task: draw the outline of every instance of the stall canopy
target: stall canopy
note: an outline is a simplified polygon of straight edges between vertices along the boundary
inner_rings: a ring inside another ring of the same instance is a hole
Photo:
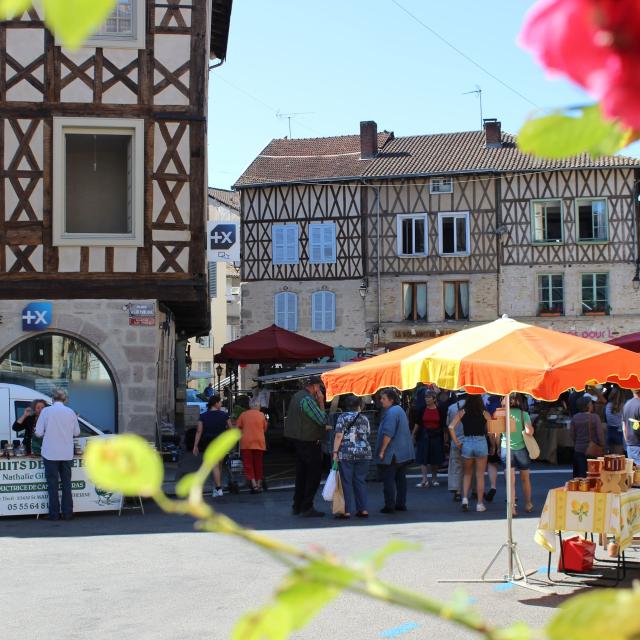
[[[333,348],[324,344],[304,337],[271,324],[272,326],[224,345],[220,353],[215,356],[214,362],[236,362],[245,364],[262,364],[308,362],[325,356],[333,357]]]
[[[621,347],[628,350],[636,352],[640,352],[640,332],[636,332],[618,337],[608,341],[607,343],[616,346]]]

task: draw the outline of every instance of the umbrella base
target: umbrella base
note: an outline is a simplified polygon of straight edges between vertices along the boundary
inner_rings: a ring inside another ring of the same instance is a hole
[[[438,583],[477,583],[500,584],[509,584],[542,593],[548,593],[547,588],[533,584],[528,581],[528,576],[535,574],[537,571],[526,572],[519,555],[516,542],[505,542],[498,550],[488,565],[479,578],[439,579]],[[499,559],[504,550],[509,558],[511,554],[509,565],[509,569],[505,575],[501,578],[488,578],[487,575],[491,569]],[[518,571],[514,572],[513,567]]]

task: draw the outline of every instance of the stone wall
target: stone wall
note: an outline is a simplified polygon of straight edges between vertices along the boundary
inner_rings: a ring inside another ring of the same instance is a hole
[[[70,336],[84,342],[100,356],[113,378],[117,394],[117,423],[119,432],[134,432],[155,441],[158,373],[162,335],[159,327],[166,319],[156,300],[67,300],[53,301],[53,322],[46,331]],[[35,332],[22,331],[22,310],[31,300],[2,300],[0,304],[0,356],[4,356],[18,344],[34,336]],[[156,324],[152,326],[129,326],[128,303],[156,303]],[[163,358],[173,359],[173,345],[165,345]],[[173,372],[165,367],[171,380],[167,387],[173,388]],[[174,340],[173,333],[169,332],[163,340]]]

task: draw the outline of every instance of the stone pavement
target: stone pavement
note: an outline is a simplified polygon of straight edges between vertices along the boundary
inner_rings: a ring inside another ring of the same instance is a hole
[[[133,512],[121,516],[101,514],[77,516],[75,521],[54,523],[22,518],[0,519],[4,579],[1,591],[5,604],[2,637],[18,640],[187,639],[228,639],[234,623],[243,612],[266,602],[284,572],[273,559],[245,543],[216,534],[194,532],[191,519],[166,515],[149,503],[146,517]],[[319,544],[345,557],[380,547],[392,538],[420,543],[421,550],[392,557],[380,574],[387,580],[446,600],[462,587],[489,622],[501,626],[521,619],[537,627],[543,624],[572,589],[554,586],[544,594],[513,587],[506,589],[477,584],[457,585],[437,583],[440,577],[478,577],[506,536],[504,493],[501,489],[486,514],[462,513],[459,504],[452,502],[445,487],[418,489],[410,483],[409,512],[387,516],[377,513],[382,504],[380,483],[370,483],[371,519],[341,523],[328,517],[311,520],[290,516],[291,490],[272,491],[259,495],[226,496],[214,502],[220,511],[249,526],[300,546]],[[347,594],[330,604],[308,627],[294,636],[298,639],[311,640],[348,638],[352,640],[394,637],[410,640],[429,637],[468,638],[473,636],[442,621]],[[546,563],[546,553],[533,542],[537,516],[516,518],[513,528],[527,569],[538,569]],[[550,469],[534,473],[535,504],[541,507],[548,488],[562,484],[570,472]],[[506,559],[501,559],[496,576],[506,567]]]

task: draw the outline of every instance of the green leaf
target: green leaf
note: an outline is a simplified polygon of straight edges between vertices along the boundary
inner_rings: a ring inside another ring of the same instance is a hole
[[[539,634],[527,624],[523,622],[517,622],[511,626],[493,631],[491,638],[497,640],[532,640],[535,638],[539,637]]]
[[[348,567],[331,563],[326,561],[318,561],[302,567],[296,571],[296,575],[313,582],[324,582],[332,581],[342,588],[345,588],[362,578],[361,573]]]
[[[521,129],[518,135],[518,146],[521,151],[544,158],[559,159],[586,153],[594,157],[613,154],[628,145],[631,140],[631,131],[625,129],[617,122],[604,120],[599,104],[576,110],[573,115],[558,111],[545,116],[528,120]]]
[[[240,430],[236,429],[229,429],[213,440],[211,444],[208,446],[203,455],[203,461],[206,466],[211,468],[220,462],[236,443],[240,440],[241,434]]]
[[[31,0],[0,0],[0,20],[11,19],[22,14],[32,4]]]
[[[116,4],[116,0],[44,0],[44,17],[47,25],[64,46],[74,49],[80,46],[104,23]]]
[[[387,558],[395,554],[403,552],[420,550],[421,546],[417,543],[413,543],[397,540],[392,540],[380,549],[367,553],[358,557],[359,561],[370,566],[376,570],[380,569],[383,565]]]
[[[176,495],[179,497],[184,497],[188,496],[194,483],[198,478],[198,474],[194,473],[190,473],[185,475],[176,483],[175,487]]]
[[[552,640],[615,640],[631,640],[640,637],[640,618],[637,613],[640,606],[640,586],[632,589],[618,589],[596,590],[574,597],[562,604],[546,627],[547,639]]]
[[[84,455],[84,464],[89,478],[100,488],[122,493],[127,496],[152,496],[161,490],[164,472],[162,461],[157,452],[141,437],[135,434],[125,434],[106,438],[90,438]]]

